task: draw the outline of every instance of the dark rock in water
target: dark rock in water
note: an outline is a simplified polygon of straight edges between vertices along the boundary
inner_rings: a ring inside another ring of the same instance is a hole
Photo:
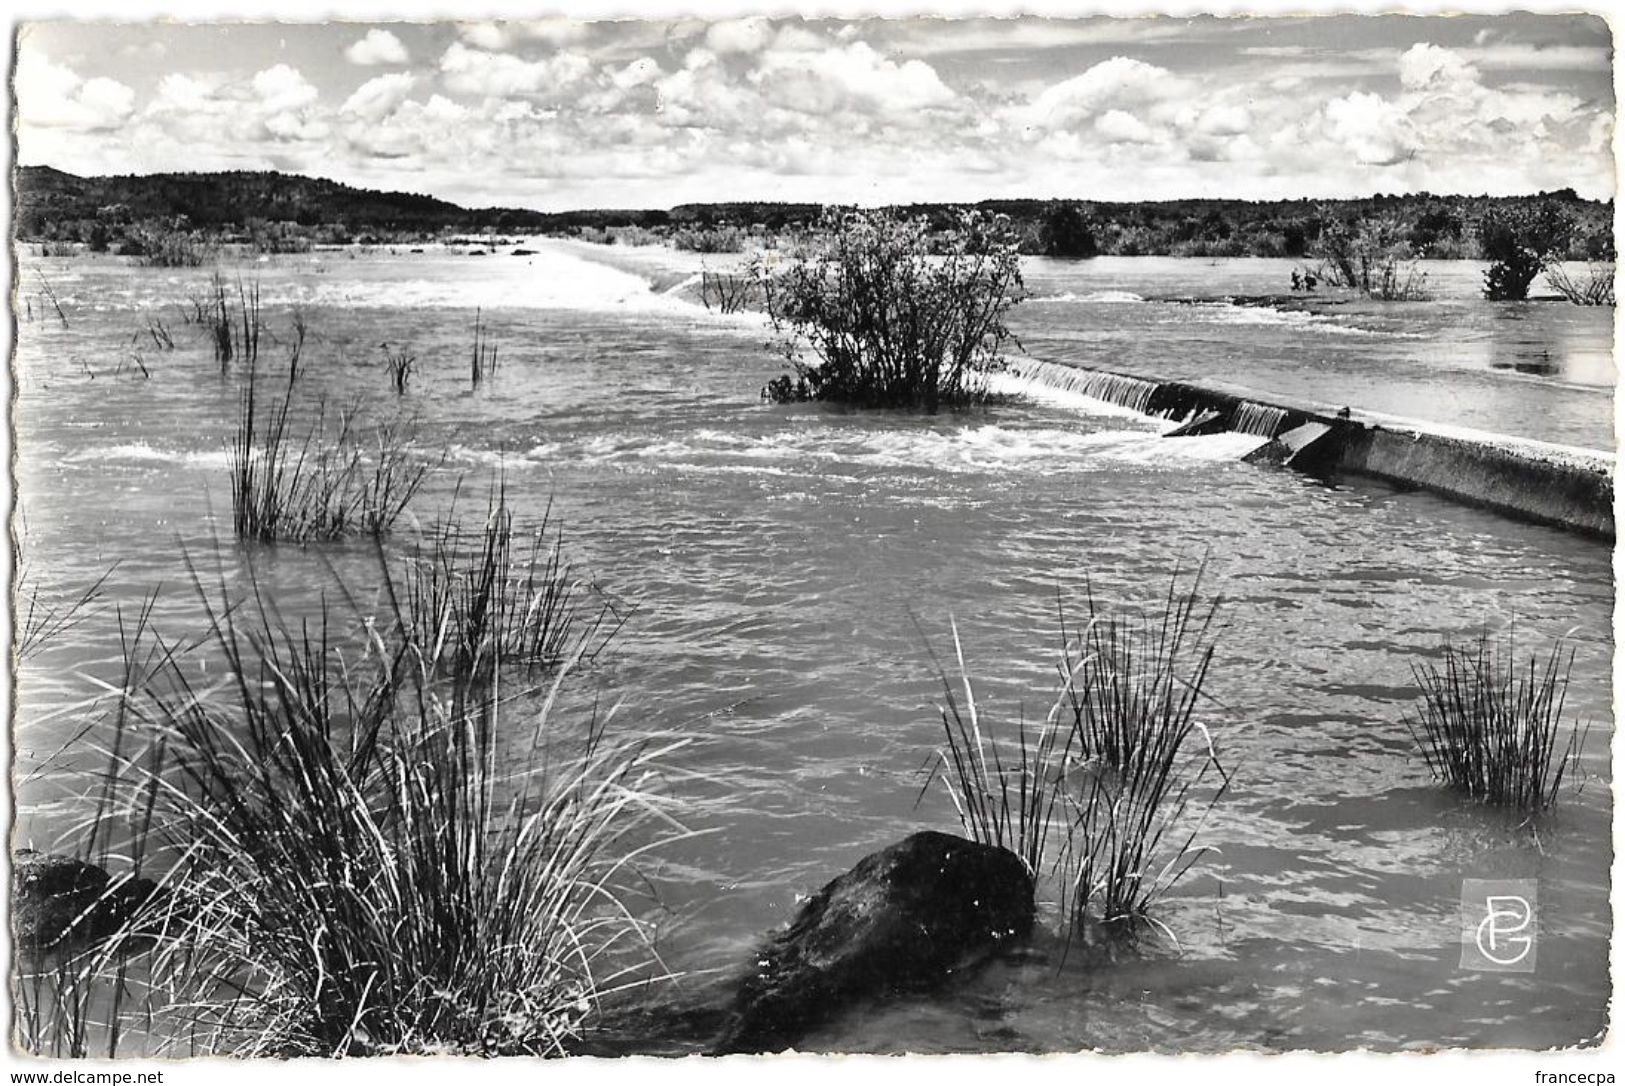
[[[135,913],[159,891],[151,879],[113,879],[104,869],[76,859],[24,849],[13,853],[12,929],[15,948],[24,959],[37,961],[52,955],[70,956],[98,945],[128,926]]]
[[[781,1051],[857,998],[931,986],[990,957],[996,951],[1030,934],[1034,917],[1033,882],[1019,859],[1007,850],[928,830],[866,857],[808,901],[788,928],[774,936],[759,954],[754,972],[743,980],[736,994],[732,1019],[715,1049],[719,1053]]]

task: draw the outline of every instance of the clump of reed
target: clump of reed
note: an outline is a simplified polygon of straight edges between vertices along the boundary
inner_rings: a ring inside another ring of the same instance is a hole
[[[160,315],[147,314],[144,331],[156,350],[171,351],[175,346],[173,335],[167,324]],[[137,332],[135,338],[140,339],[141,332]]]
[[[63,329],[69,327],[69,323],[54,289],[42,273],[36,269],[36,274],[39,280],[43,292],[53,308]]]
[[[491,342],[489,327],[482,324],[481,310],[477,308],[471,359],[471,387],[477,389],[486,377],[493,375],[497,367],[498,355],[498,346]]]
[[[1554,261],[1546,266],[1545,272],[1548,285],[1572,303],[1584,306],[1612,306],[1616,305],[1615,282],[1615,265],[1611,263],[1589,263],[1585,280],[1578,281],[1569,275],[1558,262]]]
[[[979,715],[961,653],[959,659],[965,705],[962,709],[945,675],[941,675],[947,703],[941,714],[945,745],[938,753],[938,768],[967,836],[1013,850],[1035,875],[1055,877],[1068,938],[1133,934],[1148,924],[1160,927],[1153,909],[1204,853],[1195,840],[1207,813],[1230,784],[1207,730],[1194,716],[1214,652],[1213,620],[1218,600],[1202,606],[1199,571],[1186,586],[1175,573],[1161,609],[1139,615],[1105,609],[1090,590],[1086,597],[1087,621],[1079,634],[1068,634],[1063,615],[1059,692],[1041,724],[1018,720],[1014,736],[996,737]]]
[[[411,450],[412,427],[400,419],[363,428],[355,408],[339,411],[336,427],[329,424],[325,403],[318,401],[313,416],[301,427],[293,415],[295,381],[289,379],[280,398],[263,411],[258,401],[259,375],[251,368],[241,396],[238,424],[230,453],[234,534],[240,539],[262,542],[314,542],[354,535],[386,535],[424,482],[430,465]]]
[[[500,663],[522,664],[528,667],[556,667],[568,661],[591,661],[607,646],[626,621],[611,600],[582,578],[563,554],[562,535],[552,520],[550,507],[532,531],[516,532],[514,515],[500,481],[491,493],[482,527],[470,533],[453,516],[432,529],[415,554],[408,555],[401,581],[401,601],[416,651],[464,681],[491,682]]]
[[[1416,707],[1404,718],[1432,774],[1452,788],[1480,802],[1534,813],[1554,805],[1566,772],[1577,763],[1587,730],[1573,727],[1563,740],[1562,717],[1574,654],[1558,639],[1543,658],[1534,653],[1521,663],[1512,630],[1503,644],[1484,633],[1470,646],[1445,645],[1440,662],[1427,661],[1412,667],[1422,694]]]
[[[122,359],[114,371],[114,377],[121,376],[124,371],[126,362],[142,375],[143,379],[150,379],[150,371],[146,364],[144,356],[141,352],[137,351],[131,353],[128,359]]]
[[[308,333],[308,325],[306,315],[302,307],[295,305],[291,313],[290,322],[291,341],[289,347],[289,382],[296,380],[302,372],[301,367],[304,349]]]
[[[386,372],[397,395],[404,395],[408,388],[416,357],[404,346],[398,349],[392,349],[387,342],[379,345],[384,354]]]
[[[163,1053],[253,1056],[430,1054],[563,1054],[589,1025],[599,996],[656,967],[643,926],[624,902],[630,866],[644,850],[681,831],[660,791],[659,763],[680,741],[617,738],[612,714],[592,713],[573,728],[553,706],[568,660],[538,710],[515,714],[492,688],[476,689],[421,652],[398,607],[368,618],[322,606],[300,621],[285,620],[249,573],[246,590],[228,592],[225,573],[209,588],[195,570],[191,577],[210,630],[206,643],[178,646],[151,632],[125,650],[129,666],[106,745],[109,802],[97,802],[90,833],[117,824],[111,836],[160,881],[154,905],[111,941],[150,931],[140,1005],[107,1015],[107,1001],[122,982],[111,951],[76,959],[65,974],[41,971],[36,1008],[55,1006],[59,997],[81,1012],[62,1017],[39,1013],[22,1040],[39,1053],[70,1033],[75,1051],[116,1051],[119,1037],[137,1025]],[[201,656],[225,681],[198,683]],[[85,1005],[103,1013],[87,1032]]]
[[[223,373],[227,372],[234,354],[233,320],[224,282],[217,273],[212,279],[210,292],[200,311],[200,323],[205,327],[209,335],[215,359]]]
[[[261,316],[260,287],[257,280],[246,289],[240,278],[237,283],[241,329],[238,357],[251,368],[257,364],[263,322]]]

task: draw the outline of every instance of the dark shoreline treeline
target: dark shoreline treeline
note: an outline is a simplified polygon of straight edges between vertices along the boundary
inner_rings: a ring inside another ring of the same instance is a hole
[[[268,171],[80,177],[47,167],[21,167],[14,171],[14,232],[19,241],[83,243],[93,250],[145,255],[155,236],[180,230],[208,241],[250,244],[268,251],[296,250],[319,244],[404,243],[471,234],[545,233],[609,241],[629,233],[634,240],[670,240],[687,248],[737,249],[745,236],[804,231],[819,218],[818,204],[744,201],[678,205],[669,209],[601,209],[549,212],[510,208],[469,209],[425,195],[360,189],[329,180]],[[1567,258],[1613,260],[1613,201],[1586,200],[1565,189],[1531,196],[1499,197],[1420,193],[1333,200],[1186,199],[1142,202],[1018,199],[980,201],[976,208],[1010,217],[1026,252],[1074,256],[1134,255],[1300,257],[1309,253],[1329,220],[1393,219],[1415,257],[1478,258],[1477,224],[1487,211],[1546,199],[1566,205],[1576,221]],[[907,208],[947,229],[958,205],[930,203]]]

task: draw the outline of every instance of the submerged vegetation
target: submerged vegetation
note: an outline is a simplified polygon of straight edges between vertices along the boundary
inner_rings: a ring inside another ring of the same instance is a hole
[[[1509,632],[1504,645],[1483,633],[1471,647],[1445,646],[1441,663],[1425,662],[1413,670],[1423,693],[1414,713],[1405,719],[1432,773],[1452,788],[1476,800],[1534,814],[1555,804],[1564,775],[1577,762],[1586,732],[1571,725],[1564,741],[1563,708],[1574,656],[1559,640],[1543,658],[1532,654],[1525,664],[1517,653],[1514,633]]]
[[[1017,252],[1004,224],[968,212],[935,256],[928,240],[926,221],[880,212],[831,213],[822,224],[822,240],[781,268],[760,261],[752,266],[779,341],[774,345],[794,371],[771,382],[763,394],[774,401],[825,400],[870,407],[951,407],[975,403],[986,397],[985,375],[1000,365],[1002,348],[1010,336],[1003,317],[1021,299],[1022,279]]]
[[[941,714],[945,746],[938,752],[939,770],[966,834],[975,840],[1012,849],[1035,877],[1054,878],[1070,938],[1133,933],[1147,924],[1158,926],[1153,908],[1203,853],[1194,840],[1208,809],[1221,797],[1229,783],[1207,730],[1194,717],[1214,651],[1212,624],[1218,601],[1201,604],[1199,572],[1183,587],[1176,572],[1160,610],[1138,615],[1104,609],[1091,591],[1087,596],[1087,621],[1078,635],[1068,635],[1063,619],[1060,691],[1041,725],[1018,722],[1014,736],[995,737],[980,715],[955,631],[964,698],[962,706],[945,674],[941,676],[946,704]]]

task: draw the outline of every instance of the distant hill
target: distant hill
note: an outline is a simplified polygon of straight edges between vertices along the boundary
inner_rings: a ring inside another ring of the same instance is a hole
[[[531,211],[504,209],[470,211],[450,202],[419,194],[360,189],[330,180],[271,172],[172,173],[137,176],[78,177],[49,167],[22,167],[15,172],[17,223],[23,237],[44,221],[125,217],[133,219],[185,217],[195,227],[212,229],[241,227],[253,219],[312,225],[337,222],[354,229],[429,230],[502,224],[506,230],[540,226],[546,217]]]

